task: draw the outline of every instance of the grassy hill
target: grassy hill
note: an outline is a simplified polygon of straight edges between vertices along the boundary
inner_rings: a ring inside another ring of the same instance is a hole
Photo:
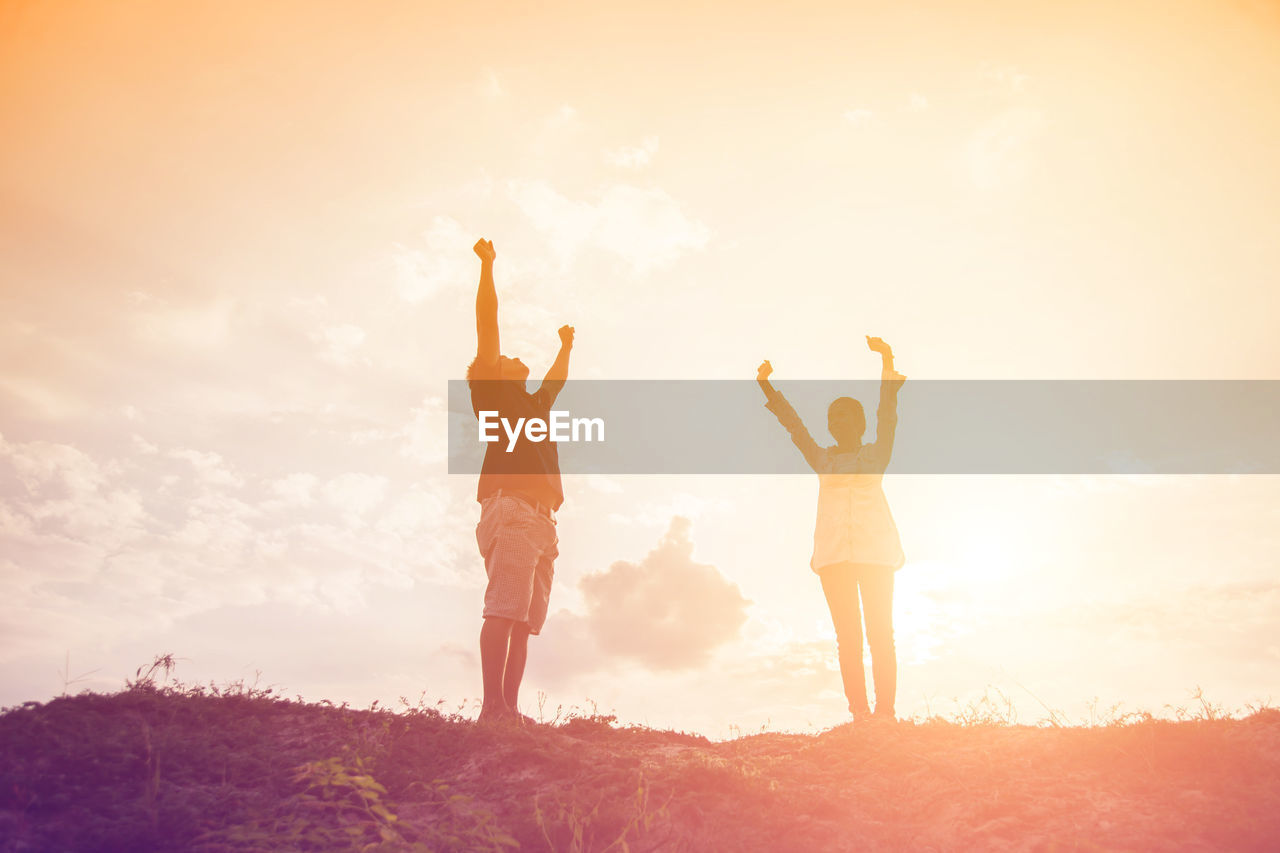
[[[817,735],[760,734],[715,744],[699,736],[616,725],[609,716],[576,716],[552,725],[493,729],[425,706],[394,712],[288,701],[259,690],[162,687],[145,678],[115,695],[87,694],[9,709],[0,716],[0,850],[594,850],[1280,850],[1280,710],[1261,710],[1241,719],[1211,714],[1176,722],[1134,714],[1095,728],[1009,725],[987,714],[892,725],[844,725]]]

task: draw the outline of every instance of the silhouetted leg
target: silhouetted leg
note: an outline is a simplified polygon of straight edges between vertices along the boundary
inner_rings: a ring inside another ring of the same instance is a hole
[[[863,660],[862,637],[862,621],[859,608],[857,580],[851,565],[842,564],[824,569],[819,575],[836,630],[839,661],[845,694],[849,704],[849,710],[857,717],[869,715]]]
[[[896,654],[892,619],[894,572],[892,568],[877,566],[859,567],[858,577],[866,623],[866,632],[872,660],[872,671],[875,694],[875,712],[877,716],[893,717],[896,692]]]
[[[527,658],[528,639],[530,635],[530,629],[528,623],[516,622],[512,626],[502,690],[506,706],[518,713],[518,694]]]
[[[501,716],[510,712],[503,695],[504,672],[507,668],[513,621],[499,617],[485,617],[480,636],[480,644],[484,694],[481,714],[481,718]]]

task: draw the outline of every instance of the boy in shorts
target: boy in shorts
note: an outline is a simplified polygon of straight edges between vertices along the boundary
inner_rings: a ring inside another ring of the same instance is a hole
[[[526,662],[529,635],[539,635],[547,613],[558,542],[555,513],[563,501],[556,442],[530,442],[521,433],[510,453],[504,440],[488,444],[476,494],[482,508],[476,536],[488,577],[480,642],[484,695],[480,721],[520,721],[518,693]],[[482,261],[476,304],[478,352],[467,373],[474,412],[498,412],[498,417],[515,424],[518,418],[549,419],[550,410],[567,377],[574,332],[570,325],[559,328],[560,351],[537,391],[531,394],[524,387],[530,371],[520,360],[500,354],[496,291],[493,276],[495,252],[492,242],[480,239],[473,248]]]

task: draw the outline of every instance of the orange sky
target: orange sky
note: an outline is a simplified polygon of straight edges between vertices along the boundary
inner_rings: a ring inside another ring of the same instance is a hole
[[[545,370],[562,322],[576,325],[573,376],[745,378],[768,356],[782,378],[874,378],[862,334],[883,335],[911,378],[1280,378],[1274,271],[1280,267],[1280,12],[1270,3],[816,4],[781,12],[774,4],[508,5],[241,3],[6,4],[0,5],[0,668],[2,704],[50,695],[66,652],[105,687],[165,650],[187,658],[187,677],[226,680],[254,672],[307,696],[364,701],[426,691],[457,701],[479,694],[475,646],[483,573],[474,546],[474,482],[445,475],[443,395],[473,351],[474,238],[496,241],[504,349]],[[900,711],[916,713],[996,684],[1039,712],[1031,693],[1073,713],[1094,696],[1159,710],[1199,684],[1230,705],[1265,698],[1279,675],[1276,478],[909,478],[885,483],[909,561],[899,575]],[[808,478],[599,478],[568,481],[552,619],[531,658],[528,686],[568,705],[590,698],[630,719],[707,731],[832,724],[842,711],[828,614],[808,563],[816,487]],[[725,626],[744,614],[675,663],[654,651],[681,638],[644,636],[664,614],[630,612],[626,587],[616,602],[639,636],[635,647],[600,647],[600,612],[578,584],[624,560],[676,585],[697,565],[713,565],[723,584],[672,592],[671,615],[723,610]],[[689,538],[693,553],[658,546],[670,528]]]

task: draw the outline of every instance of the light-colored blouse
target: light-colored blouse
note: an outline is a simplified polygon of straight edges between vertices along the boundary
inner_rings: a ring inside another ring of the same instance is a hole
[[[886,566],[899,569],[905,561],[898,532],[882,488],[882,478],[890,460],[897,422],[897,393],[900,383],[883,382],[877,414],[877,436],[875,442],[863,445],[854,453],[839,453],[836,447],[822,447],[814,440],[789,402],[774,388],[765,407],[774,413],[810,466],[819,476],[818,510],[811,567],[816,573],[836,563],[848,562]]]

